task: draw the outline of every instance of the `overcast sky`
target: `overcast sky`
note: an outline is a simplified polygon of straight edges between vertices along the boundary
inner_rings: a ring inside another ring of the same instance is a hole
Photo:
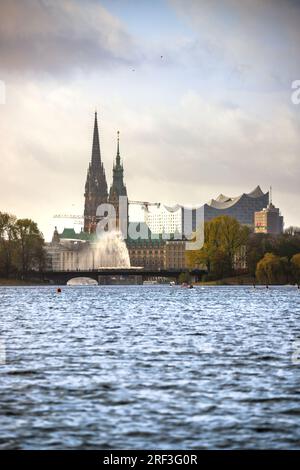
[[[129,199],[199,205],[222,193],[232,196],[251,191],[259,183],[265,192],[272,184],[274,203],[281,208],[287,225],[300,225],[299,203],[300,157],[300,105],[291,103],[292,82],[300,78],[300,2],[284,0],[68,0],[0,0],[0,79],[5,85],[5,103],[0,104],[1,171],[0,176],[0,210],[35,219],[48,240],[56,221],[51,217],[56,213],[82,213],[85,176],[91,153],[93,118],[94,110],[98,110],[102,156],[109,184],[116,150],[116,131],[120,130],[121,148]]]

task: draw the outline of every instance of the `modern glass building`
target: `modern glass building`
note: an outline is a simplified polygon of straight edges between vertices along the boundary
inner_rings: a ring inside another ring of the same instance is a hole
[[[231,197],[221,194],[215,199],[214,199],[200,207],[191,210],[192,212],[192,219],[193,231],[195,231],[199,225],[199,221],[209,221],[219,216],[226,215],[234,218],[244,225],[254,228],[254,222],[255,212],[257,212],[268,206],[269,200],[269,192],[264,193],[258,185],[251,193],[243,193],[242,195],[235,197]],[[183,217],[187,217],[188,211],[184,211]]]

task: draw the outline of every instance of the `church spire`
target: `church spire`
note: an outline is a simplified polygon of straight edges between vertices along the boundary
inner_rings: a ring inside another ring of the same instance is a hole
[[[101,156],[99,138],[98,124],[97,115],[97,111],[95,111],[94,128],[93,137],[92,156],[91,163],[92,161],[92,166],[97,166],[101,165]]]
[[[116,214],[116,228],[119,229],[124,226],[128,227],[128,199],[126,199],[127,210],[125,215],[120,209],[120,196],[127,197],[127,191],[126,186],[124,183],[124,171],[122,163],[121,165],[120,148],[119,136],[120,134],[118,130],[117,135],[117,151],[116,158],[115,162],[113,166],[113,180],[110,189],[108,202],[112,204],[115,210]]]
[[[101,158],[98,127],[97,112],[95,112],[93,138],[91,161],[88,168],[85,189],[84,225],[84,231],[89,233],[95,231],[96,225],[96,214],[98,206],[104,203],[107,203],[108,193],[105,172]]]
[[[116,162],[116,166],[120,166],[121,159],[120,156],[119,143],[119,139],[120,133],[121,132],[117,131],[117,149]]]
[[[60,241],[60,239],[56,225],[55,228],[52,239],[52,244],[58,244]]]
[[[121,195],[127,195],[127,192],[126,187],[124,183],[123,176],[123,171],[124,173],[123,167],[121,163],[120,150],[120,146],[119,137],[120,133],[118,130],[117,135],[117,151],[116,158],[115,162],[113,166],[113,181],[110,190],[109,197],[110,201],[114,199],[119,197]]]

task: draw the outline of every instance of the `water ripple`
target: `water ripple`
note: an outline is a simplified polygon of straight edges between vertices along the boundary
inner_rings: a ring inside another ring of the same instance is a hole
[[[184,449],[231,448],[261,448],[292,449],[300,447],[300,365],[292,363],[293,344],[300,336],[299,318],[300,314],[299,291],[293,288],[253,289],[249,287],[203,287],[190,290],[166,286],[104,286],[100,287],[65,287],[58,296],[54,287],[14,288],[0,288],[0,340],[6,344],[6,364],[0,366],[0,449],[50,449],[179,448]]]

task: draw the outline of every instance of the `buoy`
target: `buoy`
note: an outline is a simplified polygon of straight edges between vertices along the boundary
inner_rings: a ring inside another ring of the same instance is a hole
[[[57,288],[56,292],[59,293],[61,293],[61,288]]]

